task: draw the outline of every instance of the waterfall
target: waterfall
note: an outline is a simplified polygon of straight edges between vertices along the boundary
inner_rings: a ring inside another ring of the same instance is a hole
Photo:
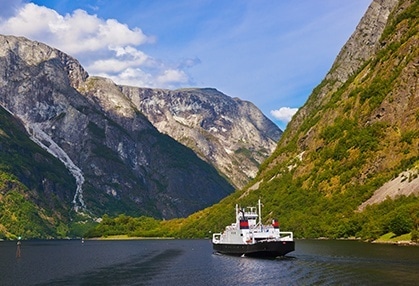
[[[74,210],[77,212],[81,209],[86,209],[85,203],[83,199],[83,191],[82,186],[85,180],[83,174],[82,170],[78,167],[75,164],[64,150],[53,141],[51,137],[47,134],[40,128],[40,124],[34,123],[30,123],[24,119],[25,127],[29,134],[31,139],[37,144],[54,156],[60,160],[66,167],[74,177],[76,181],[77,188],[72,202]],[[42,142],[47,142],[50,146],[44,145],[46,144]]]

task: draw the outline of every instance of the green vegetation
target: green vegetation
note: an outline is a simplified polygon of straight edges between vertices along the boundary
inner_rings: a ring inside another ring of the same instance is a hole
[[[397,28],[400,23],[404,21],[407,21],[409,26],[413,27],[417,30],[417,25],[415,26],[419,9],[419,3],[416,1],[412,1],[413,3],[405,9],[404,9],[402,13],[396,15],[392,15],[390,16],[390,20],[386,26],[382,34],[381,38],[381,42],[382,42],[386,39],[390,38],[394,33],[397,33]],[[393,13],[393,14],[401,10],[395,9]],[[404,1],[402,1],[399,5],[398,9],[402,5]]]
[[[9,238],[16,238],[21,235],[23,238],[44,237],[46,233],[51,233],[52,225],[47,225],[45,221],[40,217],[41,213],[37,206],[25,199],[23,195],[16,190],[14,191],[9,191],[6,195],[0,196],[0,217],[1,221],[0,234],[0,238],[4,239]],[[17,188],[21,188],[23,187],[18,185]]]
[[[103,216],[100,224],[97,225],[93,228],[84,233],[84,237],[105,237],[119,235],[123,234],[129,237],[147,237],[170,236],[166,234],[168,233],[162,235],[163,231],[161,222],[153,218],[143,216],[134,218],[122,214],[114,218],[110,218],[107,214]]]
[[[369,206],[362,212],[353,212],[349,207],[345,209],[343,205],[334,205],[313,194],[308,197],[303,194],[297,194],[293,200],[287,203],[293,205],[295,209],[289,214],[283,212],[279,217],[282,224],[282,230],[292,230],[298,238],[315,238],[319,237],[340,238],[357,238],[367,240],[375,240],[390,232],[395,236],[411,233],[412,240],[418,240],[419,222],[419,202],[416,196],[400,197],[394,200],[388,199],[380,204]],[[223,207],[218,205],[197,213],[188,218],[165,221],[161,221],[147,217],[131,217],[124,215],[120,215],[114,218],[105,215],[100,223],[83,235],[87,237],[105,237],[119,235],[126,235],[130,237],[166,237],[189,238],[204,238],[212,235],[211,233],[220,231],[227,225],[234,221],[234,206],[229,204],[230,215],[224,217]],[[266,209],[271,209],[270,213],[265,213],[264,219],[266,223],[277,216],[273,215],[278,203],[271,200],[264,204]],[[305,206],[307,199],[314,204],[310,209]],[[343,209],[338,213],[334,208]],[[297,207],[300,202],[305,207]]]
[[[355,223],[357,224],[359,229],[357,233],[360,237],[373,240],[378,238],[385,234],[390,232],[397,236],[411,232],[414,233],[419,230],[419,201],[417,197],[413,196],[401,197],[395,200],[388,199],[380,204],[367,207],[365,211],[356,215],[354,219]]]
[[[411,241],[415,242],[415,240],[413,238],[413,232],[411,233],[405,234],[398,236],[391,232],[381,236],[373,242],[386,243],[392,243],[394,244],[402,242],[411,242]]]

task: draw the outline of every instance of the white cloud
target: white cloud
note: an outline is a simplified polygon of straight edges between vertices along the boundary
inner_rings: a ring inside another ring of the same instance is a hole
[[[131,29],[126,25],[119,22],[113,19],[104,20],[99,18],[95,15],[89,15],[86,11],[80,10],[76,10],[71,14],[67,14],[63,16],[51,9],[42,6],[38,6],[32,3],[28,3],[21,7],[18,11],[16,15],[1,22],[0,27],[0,31],[5,31],[9,34],[25,36],[29,38],[34,38],[39,41],[43,41],[68,53],[75,55],[88,51],[96,51],[106,49],[110,46],[138,45],[153,41],[153,37],[148,37],[138,28]]]
[[[186,83],[188,81],[188,77],[184,71],[176,69],[170,69],[163,71],[163,73],[157,77],[157,81],[164,85],[170,84],[178,82],[182,83]]]
[[[190,67],[182,63],[175,66],[169,65],[146,54],[139,49],[141,45],[154,43],[155,38],[144,34],[140,28],[130,28],[125,24],[121,23],[114,19],[103,19],[79,9],[74,11],[70,14],[62,15],[51,9],[31,3],[19,6],[13,15],[9,12],[9,18],[0,18],[0,33],[25,37],[45,43],[77,58],[90,74],[104,76],[110,78],[119,84],[126,84],[140,86],[169,88],[190,82],[189,76],[181,69]],[[200,62],[195,59],[190,61]]]
[[[287,123],[291,120],[293,116],[298,110],[298,108],[282,107],[276,110],[271,110],[270,113],[274,118],[285,123]]]
[[[110,46],[109,49],[115,51],[117,57],[130,56],[134,58],[135,59],[141,59],[145,60],[149,57],[146,54],[138,50],[131,46],[122,47],[120,46]]]
[[[89,71],[95,74],[100,73],[116,73],[123,72],[125,69],[138,67],[143,66],[151,66],[156,65],[155,61],[150,57],[144,53],[132,47],[128,46],[129,47],[109,47],[109,50],[114,52],[114,56],[109,57],[102,59],[98,59],[86,67]]]
[[[111,75],[106,73],[102,73],[96,74],[104,77],[111,78],[115,82],[119,84],[131,86],[144,87],[155,87],[155,81],[152,75],[144,71],[140,68],[132,68],[130,67],[117,74]]]

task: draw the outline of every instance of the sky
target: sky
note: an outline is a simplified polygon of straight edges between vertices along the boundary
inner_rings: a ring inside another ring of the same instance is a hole
[[[146,87],[174,89],[188,87],[208,87],[215,88],[227,95],[252,102],[269,118],[283,130],[295,112],[304,104],[311,92],[323,79],[340,50],[353,32],[372,0],[227,0],[65,0],[61,1],[51,0],[0,0],[0,34],[21,36],[47,44],[77,58],[90,75],[109,77],[118,84]]]

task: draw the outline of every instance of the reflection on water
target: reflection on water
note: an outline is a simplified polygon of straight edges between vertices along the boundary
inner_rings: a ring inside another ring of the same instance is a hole
[[[379,245],[349,241],[316,241],[304,240],[296,242],[296,251],[285,257],[274,259],[261,259],[213,254],[210,242],[206,240],[139,240],[135,241],[70,241],[23,241],[21,247],[21,257],[16,258],[16,242],[0,242],[0,285],[358,285],[417,285],[419,264],[419,247],[403,247],[391,245]]]
[[[149,281],[160,272],[164,269],[168,268],[168,264],[172,261],[172,259],[181,254],[182,250],[173,249],[169,249],[158,253],[154,252],[146,254],[143,256],[125,262],[104,267],[92,271],[88,271],[77,276],[69,276],[54,280],[38,285],[119,285],[140,285]]]

